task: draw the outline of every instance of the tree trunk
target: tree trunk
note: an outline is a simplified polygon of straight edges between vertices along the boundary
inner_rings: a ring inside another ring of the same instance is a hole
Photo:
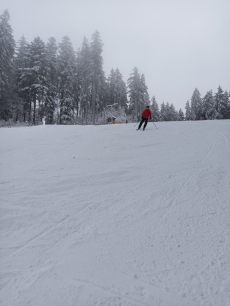
[[[95,85],[93,82],[92,89],[92,106],[93,114],[92,112],[93,118],[93,124],[95,124]]]
[[[98,100],[99,102],[98,93],[96,89],[96,93],[95,106],[96,110],[95,111],[96,115],[95,113],[96,120],[95,118],[95,124],[97,122],[98,125]]]
[[[36,125],[36,91],[35,89],[33,96],[34,109],[34,113],[33,118],[34,125]]]
[[[62,112],[62,103],[64,95],[63,90],[61,92],[60,107],[60,125],[62,122],[61,123],[62,119],[61,121]]]
[[[86,126],[88,123],[88,101],[87,99],[86,112],[85,116],[86,120]]]
[[[137,114],[137,105],[136,92],[135,95],[135,111],[136,123],[138,121]]]
[[[32,101],[30,99],[29,106],[29,123],[31,123],[31,107]]]
[[[86,104],[85,110],[86,114],[85,112],[86,122],[86,126],[88,123],[88,107],[89,103],[88,94],[88,88],[87,90]]]
[[[77,118],[79,115],[79,101],[77,96],[76,99],[76,106],[77,114]]]
[[[26,122],[26,116],[28,109],[28,105],[27,100],[25,103],[24,101],[23,108],[23,121]]]

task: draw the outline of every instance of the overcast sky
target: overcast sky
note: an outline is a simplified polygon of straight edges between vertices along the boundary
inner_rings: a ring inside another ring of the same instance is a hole
[[[63,36],[68,34],[75,50],[81,47],[84,35],[91,41],[92,34],[97,30],[99,31],[104,45],[103,49],[104,69],[107,77],[112,68],[119,68],[126,82],[135,65],[145,76],[151,98],[154,94],[159,105],[163,102],[173,103],[177,109],[184,108],[186,101],[190,100],[193,90],[197,87],[203,97],[208,90],[213,89],[214,93],[220,84],[224,90],[230,90],[230,0],[38,0],[0,0],[0,15],[5,9],[9,10],[14,37],[17,42],[23,34],[30,43],[37,35],[46,42],[51,35],[56,38],[57,42],[61,42]]]

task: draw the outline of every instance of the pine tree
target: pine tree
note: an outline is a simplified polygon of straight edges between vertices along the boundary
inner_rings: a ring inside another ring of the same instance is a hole
[[[96,123],[96,119],[98,115],[98,111],[102,110],[103,108],[102,99],[101,95],[103,91],[102,88],[105,87],[105,77],[103,69],[103,59],[101,54],[102,52],[102,47],[103,45],[98,31],[97,31],[93,34],[92,39],[92,41],[90,45],[91,65],[91,97],[92,105],[91,103],[92,115],[92,120],[94,125]]]
[[[107,86],[105,74],[103,70],[102,69],[102,73],[100,79],[100,90],[98,94],[97,111],[97,121],[98,123],[98,118],[99,114],[103,113],[104,108],[107,102],[106,103]]]
[[[185,114],[185,118],[188,122],[188,120],[192,120],[192,116],[191,109],[189,102],[190,101],[187,101],[185,107],[186,111]]]
[[[54,113],[57,106],[57,90],[58,78],[57,71],[58,67],[57,66],[57,49],[58,49],[55,38],[51,37],[48,41],[46,48],[46,52],[47,72],[47,91],[45,99],[45,105],[46,123],[49,124],[53,124],[54,122]]]
[[[225,94],[225,99],[227,106],[227,111],[226,112],[225,119],[230,119],[230,92],[229,95],[227,91],[225,91],[224,96]]]
[[[178,113],[177,113],[173,104],[172,103],[169,107],[169,120],[172,121],[177,121],[178,117]]]
[[[88,122],[88,117],[90,105],[91,82],[92,72],[91,56],[90,52],[90,48],[88,40],[84,37],[81,50],[80,50],[78,54],[78,58],[77,62],[79,63],[78,74],[78,78],[80,89],[79,96],[79,100],[80,108],[79,113],[85,120],[86,125]]]
[[[176,121],[178,120],[178,116],[179,116],[177,111],[176,111],[174,106],[173,104],[169,105],[168,101],[165,105],[164,101],[161,105],[160,116],[160,120],[163,121]]]
[[[166,115],[166,107],[164,102],[162,102],[160,109],[160,121],[165,121]]]
[[[214,111],[213,118],[216,119],[227,119],[228,117],[228,94],[227,96],[219,85],[218,90],[214,97]]]
[[[28,69],[30,72],[30,50],[29,45],[26,40],[24,36],[23,35],[19,41],[18,46],[16,49],[16,56],[14,61],[15,65],[15,70],[16,88],[18,99],[21,103],[21,110],[23,117],[23,121],[29,120],[30,116],[30,111],[31,111],[30,107],[31,103],[30,104],[31,99],[30,92],[30,73],[28,73]],[[16,120],[18,119],[18,111],[17,113]]]
[[[30,69],[28,72],[30,75],[30,90],[32,98],[33,104],[33,124],[35,125],[37,121],[36,119],[37,112],[38,112],[40,116],[39,120],[44,114],[44,103],[46,98],[46,94],[48,89],[47,84],[47,67],[46,56],[45,43],[39,38],[41,37],[37,37],[30,43]],[[37,111],[37,100],[39,108]]]
[[[200,93],[196,87],[195,89],[192,96],[191,101],[191,110],[192,120],[194,120],[199,119],[198,115],[201,114],[202,108],[202,101],[200,95]]]
[[[139,102],[140,113],[141,115],[141,112],[147,107],[145,106],[149,106],[150,102],[150,100],[148,92],[148,87],[147,87],[144,74],[142,74],[140,78],[140,104]]]
[[[74,120],[76,120],[76,118],[79,122],[79,118],[81,103],[80,104],[81,90],[81,79],[80,60],[80,50],[79,48],[75,54],[75,65],[74,74],[73,91],[73,95],[74,101],[73,106]]]
[[[212,118],[214,111],[214,100],[212,92],[212,90],[208,91],[202,100],[202,114],[204,115],[205,119],[207,119]]]
[[[126,85],[122,78],[122,74],[120,72],[118,68],[116,70],[112,69],[108,78],[107,84],[108,86],[108,105],[114,105],[115,108],[119,108],[119,109],[123,108],[125,111],[127,108],[127,102]]]
[[[127,96],[126,85],[124,81],[123,80],[122,74],[120,72],[118,68],[117,68],[115,72],[115,84],[116,100],[120,109],[124,109],[126,112],[127,108]]]
[[[160,116],[159,112],[159,108],[155,98],[155,96],[153,96],[151,100],[151,104],[150,108],[151,108],[152,117],[153,121],[157,121],[155,122],[159,121],[159,116]]]
[[[184,121],[185,118],[184,115],[183,111],[182,111],[180,107],[178,115],[178,121]]]
[[[6,120],[9,118],[12,118],[13,114],[12,113],[12,105],[15,99],[14,88],[14,67],[13,63],[15,48],[15,42],[12,34],[12,30],[10,24],[9,25],[10,17],[9,12],[6,10],[0,17],[0,118]]]
[[[115,77],[115,73],[114,69],[111,69],[110,74],[107,81],[108,87],[108,103],[106,104],[110,105],[114,105],[116,103],[115,100],[116,102],[115,95],[115,81],[116,83]]]
[[[137,67],[135,67],[133,71],[133,72],[128,80],[128,85],[129,91],[128,89],[129,99],[129,112],[136,121],[140,120],[141,115],[140,106],[142,105],[143,101],[142,96],[141,98],[142,93],[141,82],[139,73]]]
[[[75,58],[75,54],[73,49],[72,44],[68,36],[64,36],[61,43],[59,45],[58,65],[59,83],[60,105],[60,124],[66,124],[71,121],[73,117],[74,95],[73,91],[75,72],[75,65],[76,63]]]
[[[126,117],[127,107],[127,100],[126,85],[118,68],[116,70],[112,69],[106,83],[104,95],[104,102],[103,106],[104,110],[103,112],[104,116],[104,120],[109,117],[115,116],[118,120],[123,121],[125,121]]]
[[[167,102],[164,109],[164,117],[163,115],[164,121],[171,121],[171,115],[169,103]]]

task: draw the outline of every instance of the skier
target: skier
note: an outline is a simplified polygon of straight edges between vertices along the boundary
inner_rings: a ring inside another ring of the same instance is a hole
[[[139,130],[141,127],[143,123],[144,121],[145,123],[143,127],[143,131],[144,131],[148,122],[148,118],[152,119],[151,118],[151,110],[150,112],[149,107],[148,105],[144,111],[143,111],[142,115],[142,119],[137,130]]]

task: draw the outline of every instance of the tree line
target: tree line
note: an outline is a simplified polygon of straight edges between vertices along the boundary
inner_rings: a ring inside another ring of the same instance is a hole
[[[212,120],[213,119],[230,119],[230,93],[224,90],[219,86],[216,93],[213,94],[212,90],[208,91],[202,99],[200,92],[196,87],[192,95],[191,102],[187,101],[185,107],[185,114],[181,109],[177,112],[172,103],[170,106],[168,102],[165,105],[164,101],[160,106],[160,110],[154,96],[152,99],[152,103],[151,107],[153,112],[153,117],[155,121],[172,121],[195,120],[199,120],[200,118]]]
[[[176,111],[173,104],[163,103],[159,107],[154,96],[150,100],[144,74],[140,74],[136,66],[126,83],[119,69],[112,69],[107,78],[103,69],[102,49],[103,45],[99,32],[95,31],[90,42],[84,37],[81,48],[75,51],[68,36],[64,36],[60,44],[52,37],[45,44],[38,36],[29,44],[23,35],[17,44],[13,38],[9,12],[6,10],[0,17],[0,120],[24,121],[35,125],[40,123],[44,117],[47,124],[66,124],[70,123],[87,124],[95,124],[104,123],[107,117],[113,115],[121,119],[128,118],[133,121],[141,119],[141,114],[146,105],[150,105],[153,115],[153,120],[158,121],[197,120],[200,113],[205,114],[206,119],[225,119],[230,118],[229,94],[220,87],[214,96],[210,90],[202,99],[199,92],[196,88],[191,99],[191,103],[187,102],[185,108],[185,115],[182,110]]]

